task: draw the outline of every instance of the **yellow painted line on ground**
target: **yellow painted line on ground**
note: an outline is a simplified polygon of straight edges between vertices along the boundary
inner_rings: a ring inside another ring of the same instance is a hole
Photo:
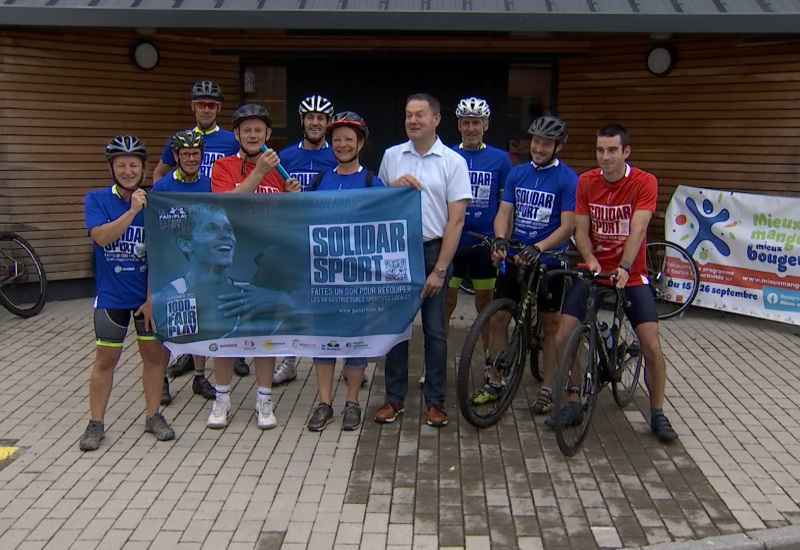
[[[0,447],[0,462],[1,462],[8,458],[18,450],[18,448],[16,447]]]

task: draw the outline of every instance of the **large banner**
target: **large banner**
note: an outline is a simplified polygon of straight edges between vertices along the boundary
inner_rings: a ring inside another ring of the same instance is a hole
[[[304,193],[264,194],[149,193],[145,216],[149,273],[157,335],[174,354],[190,353],[207,356],[271,356],[368,357],[384,355],[395,343],[410,338],[410,326],[422,302],[419,296],[425,277],[422,241],[420,193],[409,187]]]
[[[666,237],[687,249],[698,265],[700,273],[700,287],[694,305],[744,314],[794,324],[800,324],[800,251],[797,247],[800,236],[800,199],[786,197],[727,192],[683,186],[678,186],[667,209]]]

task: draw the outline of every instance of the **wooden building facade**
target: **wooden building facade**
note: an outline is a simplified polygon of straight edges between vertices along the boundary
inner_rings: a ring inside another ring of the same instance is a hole
[[[402,141],[402,99],[408,90],[443,94],[442,136],[455,136],[454,97],[483,94],[491,99],[493,114],[487,142],[506,147],[518,140],[526,148],[524,129],[536,110],[554,112],[566,120],[571,136],[561,157],[579,172],[594,167],[594,131],[603,123],[616,120],[629,128],[633,143],[631,163],[657,174],[660,184],[659,208],[664,210],[675,187],[681,184],[722,189],[797,196],[800,182],[800,35],[769,32],[680,33],[573,31],[546,34],[455,30],[445,33],[424,30],[354,31],[250,29],[245,31],[167,27],[156,28],[33,26],[0,26],[0,231],[17,231],[34,245],[44,262],[50,281],[91,278],[91,243],[84,228],[82,203],[85,192],[111,183],[102,148],[111,136],[121,133],[137,134],[148,143],[151,171],[169,134],[193,123],[187,93],[191,82],[202,77],[219,81],[225,94],[220,125],[228,128],[231,111],[240,103],[254,100],[265,104],[275,114],[278,140],[297,139],[296,97],[334,86],[346,109],[362,110],[372,129],[374,119],[387,120],[383,141]],[[672,69],[661,77],[649,72],[644,60],[655,45],[666,45],[675,57]],[[159,48],[159,64],[152,70],[139,70],[131,60],[132,47],[144,39]],[[544,88],[544,100],[532,107],[529,97],[519,109],[519,86]],[[371,163],[379,161],[383,143],[372,147]],[[262,93],[245,83],[256,76]],[[450,83],[426,87],[426,78]],[[320,84],[313,76],[321,72],[328,78]],[[398,77],[381,88],[389,74]],[[376,67],[386,69],[386,75],[375,74]]]

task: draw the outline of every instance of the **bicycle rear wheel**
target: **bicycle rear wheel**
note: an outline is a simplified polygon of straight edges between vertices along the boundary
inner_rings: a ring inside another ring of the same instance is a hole
[[[45,303],[47,287],[45,271],[38,256],[31,246],[24,239],[13,233],[5,233],[0,236],[0,303],[14,314],[25,318],[34,316],[41,311]]]
[[[624,407],[632,401],[636,390],[643,362],[643,357],[638,337],[627,318],[623,318],[620,332],[617,336],[617,355],[620,380],[612,382],[612,391],[614,399],[620,407]]]
[[[498,299],[489,303],[482,311],[468,332],[458,365],[456,391],[459,408],[466,421],[477,427],[487,427],[497,422],[511,405],[522,378],[528,345],[524,323],[518,323],[519,304],[509,299]],[[485,334],[490,334],[489,341],[485,341]],[[495,331],[486,331],[489,327]]]
[[[590,326],[581,323],[571,334],[564,349],[557,376],[553,394],[554,429],[559,448],[565,456],[575,456],[586,436],[597,401],[599,390],[599,372],[598,357]]]
[[[654,239],[646,243],[646,263],[647,275],[656,300],[658,315],[659,320],[667,319],[680,315],[691,305],[699,290],[699,271],[697,265],[687,250],[676,244],[662,239]]]

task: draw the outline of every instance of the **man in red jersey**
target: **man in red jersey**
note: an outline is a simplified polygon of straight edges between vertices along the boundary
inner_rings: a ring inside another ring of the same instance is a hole
[[[662,441],[671,441],[678,437],[663,411],[666,376],[666,364],[660,344],[657,312],[654,298],[646,276],[645,249],[647,229],[656,207],[658,184],[654,175],[629,165],[626,161],[631,151],[629,135],[625,127],[611,122],[597,131],[596,156],[600,167],[581,174],[577,183],[575,213],[575,235],[578,249],[589,269],[595,272],[615,272],[615,285],[623,290],[629,304],[625,309],[625,314],[638,335],[645,360],[645,381],[650,394],[650,424],[655,436]],[[573,285],[565,298],[556,339],[557,348],[563,353],[564,344],[584,315],[583,285],[578,282]],[[570,424],[580,424],[583,414],[578,402],[570,402],[560,411],[561,421]],[[551,417],[546,423],[553,426],[555,419]]]
[[[291,178],[285,181],[276,168],[280,161],[277,153],[271,148],[262,153],[262,146],[266,145],[272,133],[272,124],[269,112],[265,108],[255,104],[247,104],[238,108],[234,113],[232,119],[233,132],[241,148],[237,154],[219,159],[214,164],[212,174],[212,192],[261,193],[278,193],[286,191],[300,191],[300,184],[297,179]]]

